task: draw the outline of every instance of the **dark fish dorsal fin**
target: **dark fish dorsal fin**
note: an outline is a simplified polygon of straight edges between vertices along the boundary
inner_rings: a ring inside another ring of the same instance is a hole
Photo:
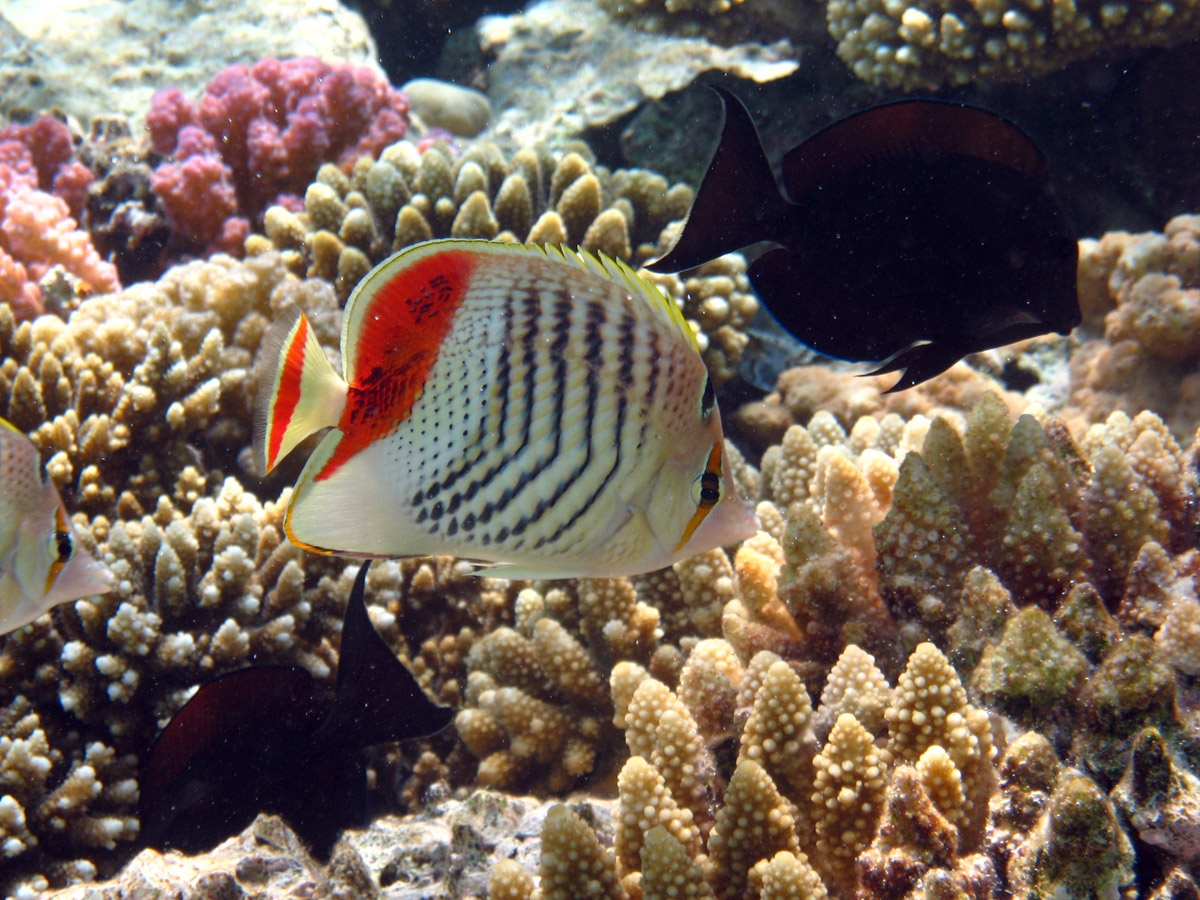
[[[750,114],[737,96],[722,87],[710,86],[723,100],[724,118],[719,142],[701,183],[679,239],[666,255],[645,268],[657,272],[675,272],[685,270],[760,241],[772,239],[775,224],[786,211],[786,204],[780,192]]]
[[[947,101],[916,99],[893,102],[865,110],[832,124],[787,153],[782,162],[783,183],[789,199],[798,203],[821,186],[872,163],[921,154],[967,157],[994,163],[1039,180],[1048,178],[1047,161],[1029,136],[1018,126],[999,115],[980,108]]]
[[[338,668],[337,685],[333,708],[318,732],[315,743],[326,741],[347,741],[359,747],[433,734],[448,725],[454,714],[452,709],[435,704],[428,699],[410,671],[393,653],[371,623],[364,604],[365,583],[370,561],[364,561],[356,577],[344,618]]]

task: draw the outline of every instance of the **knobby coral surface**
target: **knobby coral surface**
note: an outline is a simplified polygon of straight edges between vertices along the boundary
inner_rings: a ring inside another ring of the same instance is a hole
[[[1118,409],[1132,416],[1142,409],[1155,409],[1180,437],[1190,435],[1200,424],[1200,378],[1194,370],[1200,355],[1200,216],[1180,215],[1167,222],[1162,231],[1137,234],[1115,232],[1080,242],[1080,300],[1087,325],[1104,337],[1088,340],[1071,358],[1072,403],[1094,422]]]
[[[1033,2],[958,2],[951,0],[912,3],[883,0],[830,0],[826,8],[829,32],[838,43],[838,54],[861,80],[907,90],[990,81],[1017,81],[1064,68],[1079,60],[1120,55],[1133,49],[1184,43],[1200,32],[1200,8],[1194,2],[1166,3],[1086,2],[1049,6]]]

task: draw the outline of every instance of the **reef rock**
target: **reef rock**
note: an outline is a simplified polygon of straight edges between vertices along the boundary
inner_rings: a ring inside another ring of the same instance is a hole
[[[289,827],[276,816],[260,815],[247,829],[206,853],[193,856],[144,850],[112,880],[38,894],[56,900],[81,900],[92,897],[172,896],[185,900],[215,900],[219,898],[348,897],[372,900],[381,896],[459,898],[484,896],[489,871],[498,859],[520,870],[537,871],[536,855],[530,858],[551,803],[479,790],[463,800],[448,801],[430,813],[377,819],[368,829],[348,832],[335,847],[327,866],[315,862]],[[611,812],[607,804],[581,804],[589,824],[611,834]]]
[[[30,0],[6,0],[0,20],[0,115],[21,107],[37,109],[58,106],[86,123],[94,115],[119,113],[137,121],[149,107],[152,92],[165,85],[178,85],[188,97],[198,94],[215,71],[232,64],[267,57],[314,56],[329,62],[346,62],[379,70],[378,53],[363,18],[336,0],[267,0],[232,2],[201,0],[184,4],[166,0],[104,0],[67,6]]]
[[[793,73],[798,67],[791,45],[786,40],[767,46],[746,43],[724,48],[702,39],[649,33],[609,17],[590,0],[548,0],[514,16],[486,16],[477,26],[483,50],[495,57],[488,70],[492,108],[503,111],[493,124],[494,133],[523,146],[575,137],[588,128],[604,125],[633,110],[646,99],[656,100],[687,86],[702,72],[715,69],[758,82],[771,81]],[[545,48],[554,47],[558,52],[547,54]]]

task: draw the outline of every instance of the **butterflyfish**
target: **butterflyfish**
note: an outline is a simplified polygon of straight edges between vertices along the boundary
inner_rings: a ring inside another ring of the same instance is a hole
[[[720,139],[678,240],[665,256],[646,267],[654,272],[677,272],[764,241],[770,247],[749,265],[748,278],[765,306],[786,331],[819,353],[846,360],[880,362],[872,375],[903,370],[892,391],[911,387],[940,373],[966,355],[1050,332],[1066,334],[1081,322],[1076,286],[1078,244],[1065,214],[1050,188],[1048,162],[1028,135],[1000,115],[962,103],[931,100],[904,100],[869,108],[830,125],[783,155],[779,185],[748,112],[734,94],[717,87],[725,113]]]
[[[284,516],[288,539],[307,550],[367,557],[451,555],[484,563],[478,574],[546,578],[629,575],[659,569],[688,556],[745,539],[755,532],[758,519],[737,494],[714,392],[695,337],[675,303],[623,262],[569,249],[469,240],[442,240],[410,246],[374,268],[352,292],[345,310],[340,341],[344,379],[333,370],[304,315],[295,312],[279,321],[265,342],[259,369],[254,451],[261,471],[270,471],[298,442],[322,428],[331,428],[305,463]]]
[[[177,849],[190,854],[203,852],[248,826],[260,811],[282,816],[316,856],[326,860],[341,830],[364,824],[368,808],[366,761],[362,750],[371,745],[432,735],[450,724],[454,710],[429,701],[414,677],[373,628],[363,602],[369,561],[360,567],[344,614],[336,686],[331,700],[308,670],[292,666],[254,666],[222,675],[202,686],[172,718],[156,740],[140,776],[140,841],[159,849]]]
[[[44,474],[38,450],[25,434],[4,419],[0,419],[0,634],[12,631],[34,620],[56,605],[109,591],[113,581],[110,571],[93,557],[81,543],[56,487]]]

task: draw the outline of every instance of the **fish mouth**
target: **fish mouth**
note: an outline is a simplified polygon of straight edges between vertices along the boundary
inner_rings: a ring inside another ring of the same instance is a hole
[[[1046,330],[1045,323],[1037,316],[1027,310],[1009,307],[997,310],[994,314],[984,317],[975,332],[988,339],[1013,333],[1023,332],[1042,333]]]

